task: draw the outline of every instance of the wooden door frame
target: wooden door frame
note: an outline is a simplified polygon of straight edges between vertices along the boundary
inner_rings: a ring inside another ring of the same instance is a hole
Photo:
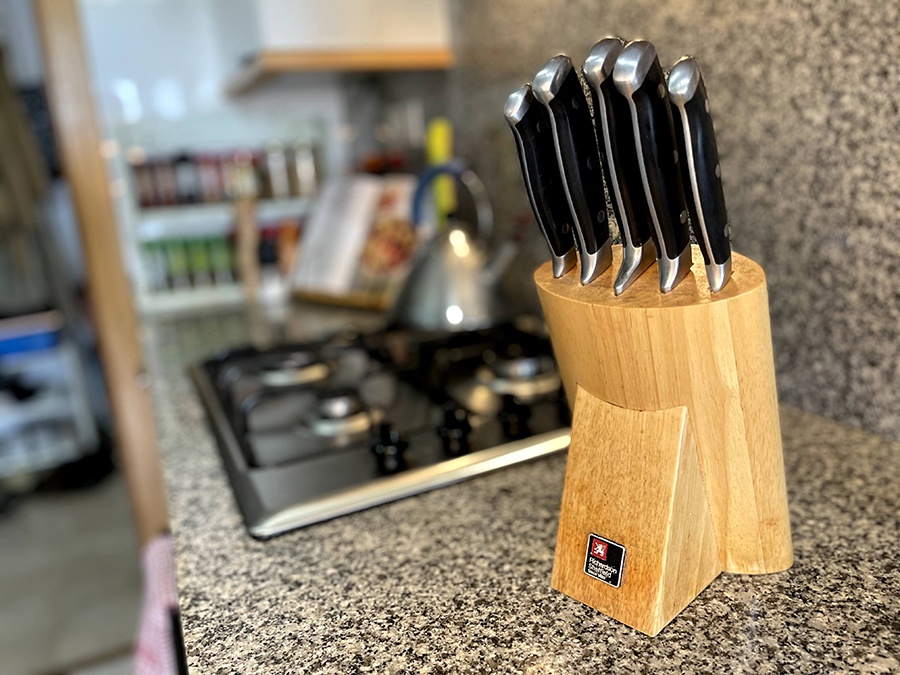
[[[139,539],[142,545],[168,528],[168,522],[155,423],[149,394],[143,382],[143,358],[129,280],[124,269],[116,216],[109,190],[110,180],[101,150],[102,137],[93,99],[91,76],[87,61],[77,0],[33,0],[40,31],[46,78],[46,89],[64,176],[69,184],[82,241],[87,273],[87,286],[114,423],[116,446],[126,481]]]

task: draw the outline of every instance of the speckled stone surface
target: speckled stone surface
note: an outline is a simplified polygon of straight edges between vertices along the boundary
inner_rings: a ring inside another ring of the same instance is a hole
[[[454,10],[459,68],[452,74],[452,98],[458,153],[472,162],[495,201],[497,222],[506,228],[529,209],[510,132],[501,114],[507,95],[527,80],[552,56],[564,51],[580,65],[594,42],[609,33],[655,42],[665,68],[686,52],[696,55],[703,69],[715,122],[735,248],[761,263],[769,277],[773,333],[780,392],[785,402],[900,440],[900,243],[897,209],[900,198],[900,2],[893,0],[749,0],[735,4],[702,0],[529,0],[456,0]],[[506,280],[514,290],[547,253],[535,226],[517,271]]]
[[[241,315],[203,317],[145,325],[147,364],[158,422],[173,533],[186,649],[192,673],[584,673],[588,672],[683,673],[900,673],[900,445],[786,406],[781,412],[796,563],[789,571],[762,577],[721,575],[656,638],[649,638],[552,590],[549,585],[565,462],[560,455],[258,543],[245,533],[198,400],[184,371],[185,363],[209,354],[216,346],[254,339],[262,341],[345,327],[352,315],[300,312],[293,328],[271,332],[256,320],[249,325]]]

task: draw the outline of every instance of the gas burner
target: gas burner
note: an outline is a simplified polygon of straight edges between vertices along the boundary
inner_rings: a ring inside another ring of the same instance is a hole
[[[486,383],[494,393],[504,396],[509,395],[524,403],[558,391],[561,381],[552,358],[545,355],[536,356],[499,356],[491,359],[488,365],[479,369],[477,373],[479,380]]]
[[[317,415],[314,419],[310,420],[309,427],[316,436],[327,437],[350,436],[369,432],[373,424],[381,420],[381,413],[377,410],[368,410],[357,392],[347,389],[323,393],[318,400]]]
[[[553,360],[549,357],[543,355],[529,356],[519,356],[497,357],[491,364],[492,370],[498,378],[523,380],[524,379],[532,379],[540,375],[550,372],[555,372]]]
[[[363,411],[364,407],[362,402],[356,393],[349,390],[344,391],[328,392],[321,396],[319,400],[318,411],[321,419],[345,419]]]
[[[261,364],[258,373],[260,383],[267,387],[274,388],[291,387],[311,384],[325,380],[331,374],[331,368],[325,363],[319,360],[317,355],[312,352],[292,352],[271,361],[266,361]]]

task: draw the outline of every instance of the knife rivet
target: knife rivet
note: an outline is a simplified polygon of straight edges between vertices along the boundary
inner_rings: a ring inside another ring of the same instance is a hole
[[[717,163],[716,167],[715,168],[715,174],[717,178],[721,178],[721,171],[720,164]]]
[[[687,212],[683,210],[680,214],[679,219],[682,224],[684,224],[687,220]]]
[[[657,89],[658,95],[661,98],[665,98],[665,96],[666,90],[664,85],[663,84],[659,84]]]

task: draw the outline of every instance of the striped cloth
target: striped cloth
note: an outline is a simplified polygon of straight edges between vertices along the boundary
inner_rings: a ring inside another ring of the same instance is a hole
[[[173,546],[170,535],[163,534],[148,542],[142,550],[143,586],[143,599],[134,660],[134,675],[176,675],[179,671],[177,653],[181,651],[180,622],[178,616],[178,603],[175,583]]]

